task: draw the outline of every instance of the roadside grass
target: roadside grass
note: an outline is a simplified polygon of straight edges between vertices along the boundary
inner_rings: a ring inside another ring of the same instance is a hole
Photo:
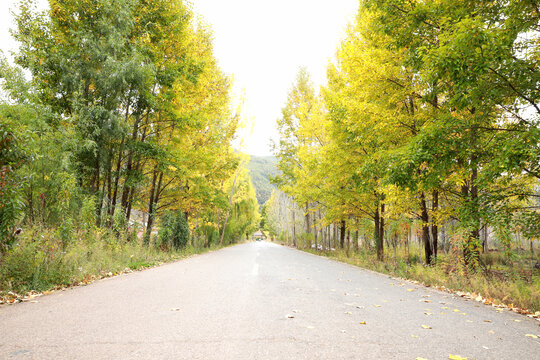
[[[189,245],[181,251],[170,249],[159,248],[155,246],[144,246],[134,234],[130,237],[118,236],[114,231],[99,229],[94,229],[90,232],[76,231],[67,243],[56,230],[35,228],[28,228],[21,236],[17,244],[0,259],[0,302],[12,302],[31,292],[41,292],[70,286],[86,284],[103,277],[112,276],[120,273],[143,269],[208,251],[218,249],[218,245],[207,247],[196,247]]]
[[[391,249],[385,253],[385,262],[378,261],[375,255],[371,251],[361,249],[357,252],[338,249],[331,251],[318,251],[314,249],[300,249],[307,252],[322,256],[396,277],[420,282],[425,285],[455,292],[470,293],[473,298],[481,295],[484,303],[500,306],[504,305],[523,313],[527,312],[534,313],[540,311],[540,271],[531,266],[528,270],[517,266],[498,253],[490,253],[482,255],[483,268],[474,273],[468,272],[466,268],[460,264],[459,258],[453,254],[444,254],[438,257],[435,265],[427,266],[421,262],[421,257],[412,248],[408,251],[403,250],[395,252]]]

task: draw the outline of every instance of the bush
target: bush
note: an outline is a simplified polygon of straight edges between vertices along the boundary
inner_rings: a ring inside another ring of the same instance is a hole
[[[189,241],[190,235],[189,228],[184,213],[180,210],[173,212],[166,212],[161,218],[161,228],[158,235],[159,237],[159,244],[164,247],[171,247],[178,250],[185,248],[185,247]]]

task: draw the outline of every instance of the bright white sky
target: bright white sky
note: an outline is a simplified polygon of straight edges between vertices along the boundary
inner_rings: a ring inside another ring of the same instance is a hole
[[[300,67],[305,66],[310,73],[316,86],[325,85],[326,65],[332,59],[339,42],[344,35],[347,24],[353,20],[358,6],[358,0],[275,0],[271,1],[241,0],[191,0],[197,13],[213,28],[215,39],[215,53],[222,69],[233,76],[235,81],[234,93],[238,99],[243,92],[245,99],[244,117],[250,122],[239,134],[240,141],[236,146],[246,153],[254,155],[270,155],[270,139],[277,139],[276,122]],[[18,0],[0,0],[0,40],[1,48],[6,54],[16,48],[15,42],[10,38],[9,31],[13,24],[9,9],[13,9]],[[41,8],[45,8],[48,0],[38,0]]]

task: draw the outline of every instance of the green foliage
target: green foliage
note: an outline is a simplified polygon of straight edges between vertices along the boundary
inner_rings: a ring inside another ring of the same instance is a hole
[[[182,210],[178,210],[174,212],[166,212],[161,218],[161,227],[158,235],[160,246],[169,247],[178,250],[183,249],[188,244],[190,237],[190,233],[185,216]]]

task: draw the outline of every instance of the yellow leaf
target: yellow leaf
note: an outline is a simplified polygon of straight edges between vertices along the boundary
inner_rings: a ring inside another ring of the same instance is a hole
[[[421,357],[417,357],[416,360],[429,360]]]
[[[412,335],[411,333],[411,337],[415,338],[419,338],[418,337],[417,335]]]
[[[460,312],[460,310],[456,309],[452,310],[455,312]]]
[[[459,356],[460,355],[451,355],[450,353],[449,358],[449,359],[454,360],[467,360],[467,358]]]
[[[367,324],[365,323],[367,322],[363,321],[361,322],[360,323],[360,324],[365,325]]]
[[[524,336],[529,337],[536,339],[538,338],[538,336],[533,334],[527,334]]]
[[[420,325],[423,327],[421,328],[428,329],[432,329],[432,327],[430,326],[424,325]]]

